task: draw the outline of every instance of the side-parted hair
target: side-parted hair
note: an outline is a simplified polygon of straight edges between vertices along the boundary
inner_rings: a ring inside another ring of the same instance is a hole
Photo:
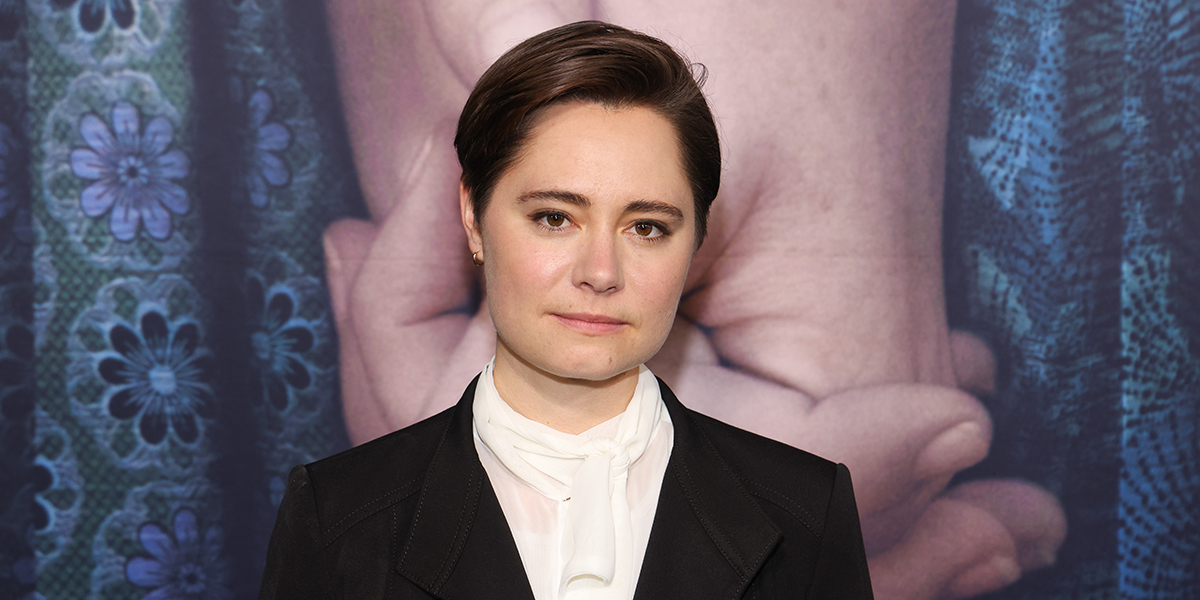
[[[454,143],[463,172],[461,181],[468,193],[478,222],[488,203],[496,182],[517,159],[539,114],[550,105],[573,101],[591,102],[614,108],[637,107],[651,109],[671,123],[678,137],[683,167],[692,189],[696,220],[697,248],[705,237],[709,208],[718,192],[721,166],[719,140],[714,120],[701,89],[706,73],[701,65],[694,66],[660,39],[599,21],[583,21],[555,28],[523,41],[501,56],[481,77],[469,97],[459,118]]]

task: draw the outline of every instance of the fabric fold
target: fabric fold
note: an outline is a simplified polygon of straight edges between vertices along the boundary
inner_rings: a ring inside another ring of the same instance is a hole
[[[562,570],[559,595],[571,589],[610,586],[618,579],[629,581],[629,576],[617,578],[618,556],[633,554],[632,526],[627,495],[628,468],[643,455],[664,410],[657,380],[645,366],[640,366],[638,382],[629,404],[618,420],[615,437],[593,439],[556,432],[520,415],[501,398],[495,386],[493,374],[494,358],[481,373],[473,408],[475,427],[481,441],[511,473],[545,496],[566,503],[566,520],[560,544]]]

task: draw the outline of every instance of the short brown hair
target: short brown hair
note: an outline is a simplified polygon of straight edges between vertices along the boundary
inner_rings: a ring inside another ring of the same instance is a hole
[[[501,56],[480,78],[465,105],[459,119],[454,143],[463,172],[461,182],[468,192],[477,220],[482,216],[498,178],[515,162],[539,113],[549,105],[570,101],[586,101],[613,107],[637,106],[651,109],[669,121],[678,136],[683,167],[691,185],[696,217],[697,248],[705,236],[708,212],[718,190],[721,170],[719,140],[712,114],[700,88],[706,76],[702,66],[696,68],[660,39],[599,21],[583,21],[555,28],[523,41]]]

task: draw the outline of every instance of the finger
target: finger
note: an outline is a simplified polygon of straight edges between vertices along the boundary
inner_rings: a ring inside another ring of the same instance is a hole
[[[1018,562],[1024,572],[1049,566],[1055,562],[1058,549],[1065,539],[1067,528],[1065,513],[1057,499],[1047,491],[1031,483],[1015,480],[983,480],[969,482],[955,487],[947,492],[946,496],[970,504],[987,511],[1006,527],[1016,544]]]
[[[460,83],[448,64],[439,59],[439,51],[419,0],[326,0],[325,5],[329,31],[337,64],[338,85],[357,172],[364,199],[377,223],[402,199],[413,178],[423,173],[422,156],[429,151],[433,127],[443,120],[454,120],[471,87]],[[435,142],[449,145],[449,138],[438,138]]]
[[[443,55],[463,84],[471,89],[482,72],[505,51],[517,43],[538,33],[566,23],[594,18],[594,1],[587,0],[426,0],[425,5],[435,38]]]
[[[877,386],[841,393],[821,401],[798,427],[797,436],[803,440],[802,448],[848,465],[859,484],[856,489],[865,541],[870,553],[889,547],[903,535],[955,473],[980,461],[986,456],[991,441],[991,422],[985,410],[974,397],[959,390],[938,386],[909,384]]]
[[[998,589],[1015,581],[1021,575],[1016,560],[1016,550],[1007,529],[987,511],[966,502],[948,498],[938,498],[922,515],[903,539],[887,551],[870,559],[869,564],[875,595],[881,600],[929,600],[935,598],[962,598]]]
[[[452,143],[454,122],[443,121],[431,133],[412,176],[399,191],[400,197],[393,208],[383,219],[364,268],[372,287],[359,286],[359,291],[392,304],[406,321],[423,320],[461,303],[464,295],[474,287],[477,275],[470,259],[459,210],[459,179],[461,172]]]
[[[856,497],[868,551],[877,552],[890,547],[903,535],[955,473],[983,459],[990,443],[991,424],[985,410],[973,397],[958,390],[933,386],[907,385],[880,386],[837,395],[817,403],[793,389],[720,365],[702,338],[677,324],[678,330],[651,365],[696,410],[737,426],[849,465],[856,481]]]
[[[452,123],[443,123],[434,135],[439,141],[431,143],[421,162],[420,173],[402,191],[403,195],[380,225],[355,284],[351,302],[356,303],[356,315],[367,314],[372,318],[382,317],[373,325],[386,327],[422,321],[459,306],[475,286],[477,277],[471,264],[459,213],[458,192],[459,169],[452,145]]]
[[[986,343],[976,335],[963,331],[950,331],[949,342],[955,376],[960,388],[978,394],[989,394],[995,391],[996,365],[995,356]]]
[[[385,404],[372,393],[366,373],[356,332],[348,322],[338,326],[339,340],[339,377],[341,385],[343,416],[351,443],[355,445],[361,444],[391,432],[396,428],[388,417]]]
[[[349,297],[350,291],[365,261],[378,230],[372,223],[357,219],[341,219],[328,226],[324,233],[323,240],[326,263],[326,275],[332,307],[336,318],[339,322],[348,316]]]
[[[358,341],[364,371],[374,400],[380,403],[388,416],[388,426],[393,428],[407,425],[430,413],[431,405],[444,403],[444,398],[436,396],[456,347],[462,342],[470,322],[478,309],[479,287],[477,268],[472,265],[459,212],[457,160],[449,140],[452,123],[444,123],[439,130],[444,143],[432,144],[422,160],[423,167],[382,223],[350,292],[348,310]]]
[[[351,442],[357,445],[389,432],[382,405],[374,399],[367,382],[359,348],[358,338],[348,311],[350,291],[376,233],[374,225],[361,220],[345,219],[332,224],[325,230],[324,239],[326,274],[339,342],[339,376],[341,383],[343,415]]]

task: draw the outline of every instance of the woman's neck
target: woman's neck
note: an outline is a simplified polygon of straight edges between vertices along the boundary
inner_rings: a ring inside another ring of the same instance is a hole
[[[573,434],[581,433],[624,412],[633,396],[639,378],[639,369],[635,367],[606,380],[598,381],[561,377],[539,369],[509,351],[502,342],[498,342],[493,375],[496,388],[501,398],[518,414],[564,433]]]

